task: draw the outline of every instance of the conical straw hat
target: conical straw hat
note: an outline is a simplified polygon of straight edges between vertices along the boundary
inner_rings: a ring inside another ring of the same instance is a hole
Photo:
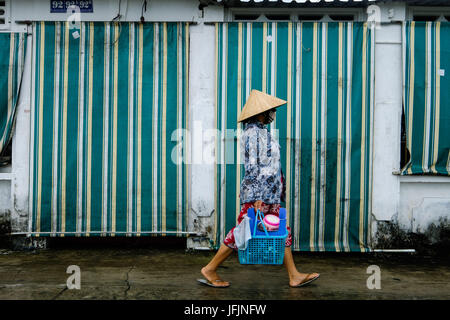
[[[248,99],[241,112],[239,117],[238,122],[240,122],[258,114],[259,114],[287,103],[288,102],[278,98],[267,94],[257,90],[252,90],[249,95]]]

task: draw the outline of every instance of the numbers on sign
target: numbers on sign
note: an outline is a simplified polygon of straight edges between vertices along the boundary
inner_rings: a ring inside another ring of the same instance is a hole
[[[88,9],[92,7],[92,2],[90,1],[80,1],[79,4],[80,9]]]
[[[51,5],[52,9],[64,9],[64,5],[63,1],[51,1]]]
[[[80,12],[93,12],[93,1],[91,0],[51,0],[50,3],[50,11],[55,13],[59,13],[66,12],[68,7],[73,6],[77,6],[80,8]]]

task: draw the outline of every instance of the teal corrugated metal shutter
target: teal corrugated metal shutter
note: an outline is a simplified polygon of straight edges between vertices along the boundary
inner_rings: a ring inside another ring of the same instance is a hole
[[[450,175],[450,44],[450,23],[444,22],[405,22],[404,27],[404,109],[406,129],[406,137],[407,147],[410,153],[410,160],[402,171],[403,175],[423,174]]]
[[[50,234],[117,235],[132,234],[137,235],[159,232],[166,234],[179,234],[187,229],[187,195],[188,191],[186,163],[179,161],[186,158],[186,142],[180,129],[186,129],[188,100],[188,53],[189,25],[184,23],[82,23],[78,38],[68,23],[41,22],[33,25],[34,57],[33,100],[31,134],[32,140],[30,186],[30,231]]]
[[[26,50],[26,34],[22,33],[0,33],[0,120],[0,154],[2,154],[4,149],[8,144],[10,140],[14,122],[22,77]]]
[[[237,124],[237,117],[247,98],[251,89],[258,89],[288,101],[288,105],[279,107],[275,121],[271,128],[278,136],[282,151],[282,166],[286,177],[287,195],[285,206],[289,215],[288,220],[293,233],[295,250],[312,251],[367,251],[369,241],[369,215],[371,188],[371,125],[372,121],[371,40],[371,32],[364,23],[225,23],[216,25],[217,78],[216,97],[216,124],[221,133],[216,142],[218,164],[216,168],[216,231],[214,242],[217,247],[234,224],[239,213],[239,185],[244,172],[239,157],[239,138],[235,139],[232,131],[242,127]]]

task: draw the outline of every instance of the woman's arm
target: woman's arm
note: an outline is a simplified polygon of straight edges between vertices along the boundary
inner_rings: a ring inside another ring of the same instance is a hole
[[[262,199],[262,182],[260,179],[261,164],[260,161],[259,131],[257,129],[254,134],[250,134],[246,137],[244,150],[245,150],[244,160],[245,174],[247,179],[244,183],[249,184],[245,187],[250,190],[252,199],[257,199],[254,204],[255,210],[261,209]]]

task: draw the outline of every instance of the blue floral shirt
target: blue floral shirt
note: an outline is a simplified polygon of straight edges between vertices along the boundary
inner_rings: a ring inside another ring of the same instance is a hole
[[[258,121],[246,123],[241,139],[241,150],[243,153],[245,172],[240,189],[240,200],[241,204],[261,200],[265,203],[270,204],[280,203],[285,200],[285,192],[284,179],[281,166],[280,155],[280,145],[272,136],[270,132],[265,125]]]

